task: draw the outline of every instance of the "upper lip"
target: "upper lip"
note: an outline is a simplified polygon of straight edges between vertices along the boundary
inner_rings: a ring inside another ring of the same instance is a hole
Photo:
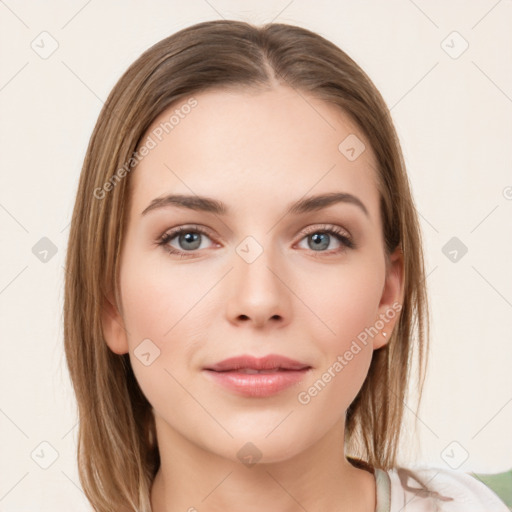
[[[310,368],[310,365],[291,359],[287,357],[275,354],[269,354],[269,355],[259,358],[254,357],[249,355],[245,355],[228,358],[213,365],[205,368],[206,370],[221,371],[228,371],[244,369],[265,370],[270,370],[278,368],[285,370],[301,370]]]

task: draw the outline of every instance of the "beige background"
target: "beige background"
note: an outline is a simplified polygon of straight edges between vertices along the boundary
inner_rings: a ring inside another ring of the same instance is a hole
[[[425,238],[428,279],[432,309],[432,347],[431,366],[416,432],[412,431],[414,415],[408,408],[406,428],[414,442],[403,443],[402,462],[489,472],[505,470],[512,466],[512,169],[512,1],[411,1],[234,1],[218,0],[122,2],[93,0],[33,2],[8,0],[0,2],[0,222],[1,228],[0,321],[2,353],[0,360],[0,512],[90,510],[78,483],[75,458],[76,426],[75,406],[63,354],[61,318],[63,267],[71,211],[83,156],[101,105],[123,71],[150,45],[184,27],[200,21],[224,18],[260,23],[274,21],[300,25],[318,32],[340,46],[366,70],[388,103],[400,135]],[[58,251],[44,263],[33,252],[42,238],[47,237]],[[454,236],[469,249],[454,263],[444,253],[454,248],[444,247]]]

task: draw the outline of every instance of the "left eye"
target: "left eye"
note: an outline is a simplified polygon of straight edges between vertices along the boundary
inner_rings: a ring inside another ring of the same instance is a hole
[[[342,233],[342,232],[332,228],[328,228],[321,230],[317,229],[306,234],[301,240],[307,240],[308,248],[316,252],[322,252],[328,249],[330,244],[334,239],[338,247],[330,248],[335,250],[340,248],[353,248],[354,245],[350,238]]]

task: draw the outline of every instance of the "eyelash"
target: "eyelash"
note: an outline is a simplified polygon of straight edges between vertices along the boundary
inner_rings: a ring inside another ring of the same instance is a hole
[[[319,233],[332,235],[341,243],[343,247],[339,249],[327,251],[311,251],[317,256],[338,254],[347,250],[356,248],[356,244],[351,238],[346,236],[343,231],[336,226],[328,225],[319,227],[307,228],[300,233],[301,237],[299,241],[311,234]],[[182,233],[198,233],[211,238],[210,233],[200,226],[181,226],[165,233],[157,240],[157,245],[162,247],[167,253],[178,256],[182,258],[194,257],[195,253],[200,249],[189,251],[180,251],[170,246],[168,243]]]

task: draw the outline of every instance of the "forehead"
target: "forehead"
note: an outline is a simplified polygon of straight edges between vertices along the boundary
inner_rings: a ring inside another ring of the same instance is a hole
[[[378,199],[375,158],[369,142],[351,119],[336,106],[287,87],[280,87],[264,91],[244,90],[209,90],[185,99],[169,108],[156,118],[141,141],[152,148],[141,160],[131,178],[134,207],[140,212],[156,197],[170,193],[193,194],[217,197],[227,204],[233,204],[239,208],[257,207],[261,200],[278,204],[309,195],[334,191],[355,194],[363,200],[374,219],[378,216],[377,207]]]

